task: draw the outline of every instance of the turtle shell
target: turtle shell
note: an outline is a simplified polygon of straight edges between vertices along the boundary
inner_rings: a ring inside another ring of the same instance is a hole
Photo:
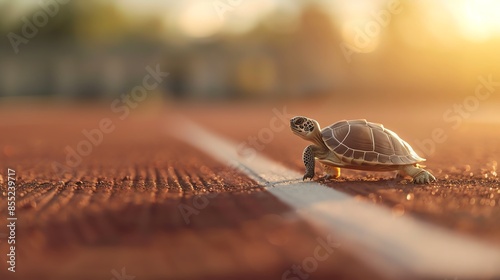
[[[383,125],[369,122],[365,120],[343,120],[326,127],[321,131],[323,140],[329,149],[337,154],[341,161],[349,165],[368,165],[372,166],[377,165],[403,165],[414,164],[425,160],[416,154],[409,144],[400,138],[397,134],[390,130],[383,127]]]

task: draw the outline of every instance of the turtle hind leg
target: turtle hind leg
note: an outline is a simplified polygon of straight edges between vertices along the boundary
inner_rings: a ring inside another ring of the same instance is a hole
[[[401,168],[399,174],[403,176],[406,175],[410,176],[413,178],[413,182],[419,184],[429,183],[437,181],[435,177],[429,172],[426,170],[416,166],[410,165],[406,165]]]
[[[340,177],[340,168],[331,165],[325,164],[323,164],[324,171],[325,173],[324,177],[322,177],[322,179],[327,180],[332,179],[336,179]]]

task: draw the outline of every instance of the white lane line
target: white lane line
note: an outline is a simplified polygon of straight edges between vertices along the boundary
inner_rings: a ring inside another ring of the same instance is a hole
[[[406,215],[399,217],[394,217],[389,209],[357,200],[346,194],[314,182],[301,182],[302,175],[260,155],[250,160],[238,155],[235,143],[222,138],[185,119],[181,119],[176,122],[180,125],[175,129],[169,127],[168,132],[224,163],[239,167],[241,171],[265,186],[267,190],[306,218],[332,231],[344,248],[349,248],[366,263],[387,276],[396,278],[405,275],[415,275],[419,277],[454,278],[468,278],[500,276],[500,248],[469,237],[457,234],[437,226],[429,224]]]

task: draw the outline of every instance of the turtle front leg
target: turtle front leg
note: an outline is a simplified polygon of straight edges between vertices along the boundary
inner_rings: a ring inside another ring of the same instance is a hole
[[[428,171],[417,166],[409,165],[402,167],[401,171],[400,169],[400,174],[403,175],[408,175],[412,177],[413,178],[413,182],[418,184],[429,183],[437,181],[435,177],[429,172]]]
[[[303,180],[307,179],[308,178],[312,180],[315,174],[314,172],[315,168],[315,164],[314,145],[309,145],[304,149],[303,156],[303,161],[305,165],[306,171],[304,177],[303,175]]]

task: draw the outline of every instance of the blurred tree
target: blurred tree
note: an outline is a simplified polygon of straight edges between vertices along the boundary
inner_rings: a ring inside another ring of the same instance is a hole
[[[37,31],[35,38],[30,39],[38,42],[68,40],[74,37],[74,27],[77,19],[75,16],[75,2],[70,2],[66,4],[58,6],[58,12],[52,16],[46,14],[48,21],[44,26],[36,27]],[[21,37],[23,28],[26,23],[24,19],[33,25],[33,15],[37,12],[43,12],[42,6],[35,5],[27,11],[25,15],[15,20],[14,23],[9,26],[7,32],[13,32]],[[6,10],[2,7],[2,13],[8,14],[9,10],[13,12],[16,8],[15,4],[7,5]]]
[[[6,15],[10,14],[12,12],[13,8],[15,5],[13,1],[3,1],[1,2],[0,3],[0,34],[1,38],[6,38],[8,33],[10,32],[9,27],[8,21]],[[5,48],[9,46],[7,45],[10,45],[8,40],[0,40],[0,47],[4,47]]]
[[[76,21],[75,32],[80,42],[85,43],[91,42],[92,43],[113,41],[124,37],[131,29],[129,24],[126,18],[116,6],[113,2],[94,0],[90,0],[83,2],[75,2],[74,7],[77,11],[76,15],[77,19]]]

